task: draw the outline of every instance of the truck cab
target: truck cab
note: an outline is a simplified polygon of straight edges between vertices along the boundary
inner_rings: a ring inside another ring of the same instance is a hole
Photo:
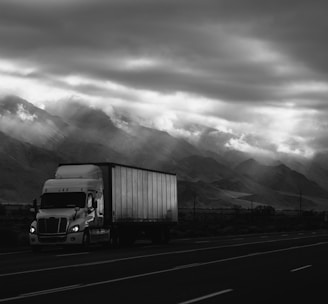
[[[43,246],[56,245],[79,245],[88,246],[91,241],[94,242],[101,237],[109,240],[109,229],[104,229],[104,206],[103,187],[102,170],[97,166],[89,164],[87,165],[71,165],[59,166],[56,172],[54,179],[47,180],[44,184],[42,192],[40,206],[35,218],[30,227],[29,235],[30,243],[33,251],[39,251]]]

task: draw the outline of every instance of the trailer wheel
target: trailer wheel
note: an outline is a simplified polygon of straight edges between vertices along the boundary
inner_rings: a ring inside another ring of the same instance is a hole
[[[120,228],[118,237],[119,241],[119,245],[126,246],[131,246],[135,243],[136,237],[136,231],[135,231],[132,229],[126,228],[122,228],[124,229],[121,229]]]
[[[169,241],[170,237],[169,228],[166,226],[160,226],[162,227],[157,227],[157,229],[154,229],[151,234],[151,239],[153,244],[167,244]]]

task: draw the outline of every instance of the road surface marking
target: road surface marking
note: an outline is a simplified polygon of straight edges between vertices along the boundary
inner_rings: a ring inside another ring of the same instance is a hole
[[[1,251],[0,256],[9,255],[18,254],[32,252],[29,250],[23,250],[25,251],[20,251],[6,252],[2,252]]]
[[[200,297],[189,300],[182,302],[178,303],[181,304],[188,304],[197,302],[210,298],[227,293],[233,291],[233,289],[225,289],[227,290],[223,290],[215,293],[210,294]]]
[[[144,277],[177,271],[178,271],[190,268],[206,266],[216,264],[242,259],[274,253],[276,253],[303,248],[311,247],[328,244],[328,242],[321,242],[313,244],[297,246],[267,251],[261,252],[257,252],[249,254],[210,261],[186,265],[182,265],[185,267],[176,267],[154,271],[140,274],[132,275],[124,277],[112,279],[90,283],[73,285],[47,290],[37,292],[27,293],[17,296],[6,298],[0,299],[0,302],[4,302],[28,297],[34,297],[39,295],[43,295],[48,293],[52,293],[78,289],[108,284],[118,282]]]
[[[23,294],[20,296],[25,297],[31,297],[39,295],[54,293],[67,290],[74,289],[82,285],[83,284],[77,284],[73,285],[66,286],[50,289],[39,291],[28,293]]]
[[[290,272],[294,272],[309,268],[310,267],[312,267],[312,265],[307,265],[305,266],[304,266],[290,270]]]
[[[65,269],[83,267],[93,266],[106,264],[119,262],[131,260],[141,259],[153,257],[187,253],[204,251],[217,249],[238,247],[250,245],[278,242],[284,241],[297,240],[301,239],[317,237],[318,236],[306,236],[304,237],[291,238],[285,239],[269,240],[253,242],[242,243],[236,244],[207,247],[174,251],[164,252],[153,254],[149,254],[116,259],[99,261],[89,262],[70,265],[57,266],[53,267],[34,269],[22,271],[8,273],[4,273],[0,274],[0,277],[2,277],[32,273]],[[328,244],[328,242],[321,242],[317,243],[308,245],[303,245],[306,247],[324,244]],[[291,249],[302,248],[295,246],[297,247],[287,247]],[[320,236],[327,236],[326,234]]]
[[[177,269],[189,268],[197,266],[199,266],[199,263],[191,263],[193,264],[188,264],[174,267],[174,269],[179,270]]]
[[[27,293],[12,297],[0,299],[0,302],[4,302],[21,299],[26,298],[34,297],[36,296],[49,294],[54,293],[58,293],[58,292],[70,290],[75,289],[81,286],[81,284],[77,284],[73,285],[67,286],[62,287],[45,290],[28,293]]]
[[[64,257],[68,256],[81,255],[89,254],[91,252],[82,252],[78,253],[74,253],[64,254],[55,255],[58,257]]]

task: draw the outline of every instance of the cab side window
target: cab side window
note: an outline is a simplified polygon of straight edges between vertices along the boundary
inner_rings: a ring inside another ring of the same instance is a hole
[[[87,203],[87,207],[88,209],[92,209],[92,195],[90,194],[89,193]]]

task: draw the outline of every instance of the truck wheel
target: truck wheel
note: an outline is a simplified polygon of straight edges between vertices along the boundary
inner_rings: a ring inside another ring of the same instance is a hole
[[[35,245],[31,246],[31,249],[33,253],[40,253],[42,250],[42,246],[38,245]]]
[[[110,244],[112,248],[118,248],[119,246],[120,241],[119,238],[119,234],[117,230],[118,229],[112,229],[110,233]]]
[[[161,229],[157,228],[153,228],[155,229],[151,232],[151,239],[152,243],[158,245],[156,244],[161,244],[162,238]]]
[[[83,235],[83,238],[82,243],[83,249],[88,249],[90,246],[90,236],[89,231],[86,230]]]
[[[108,238],[104,241],[102,245],[103,245],[103,247],[107,249],[108,248],[112,247],[112,241],[111,230],[108,234]]]
[[[170,229],[167,227],[163,227],[162,232],[162,240],[163,244],[168,244],[170,240]]]

